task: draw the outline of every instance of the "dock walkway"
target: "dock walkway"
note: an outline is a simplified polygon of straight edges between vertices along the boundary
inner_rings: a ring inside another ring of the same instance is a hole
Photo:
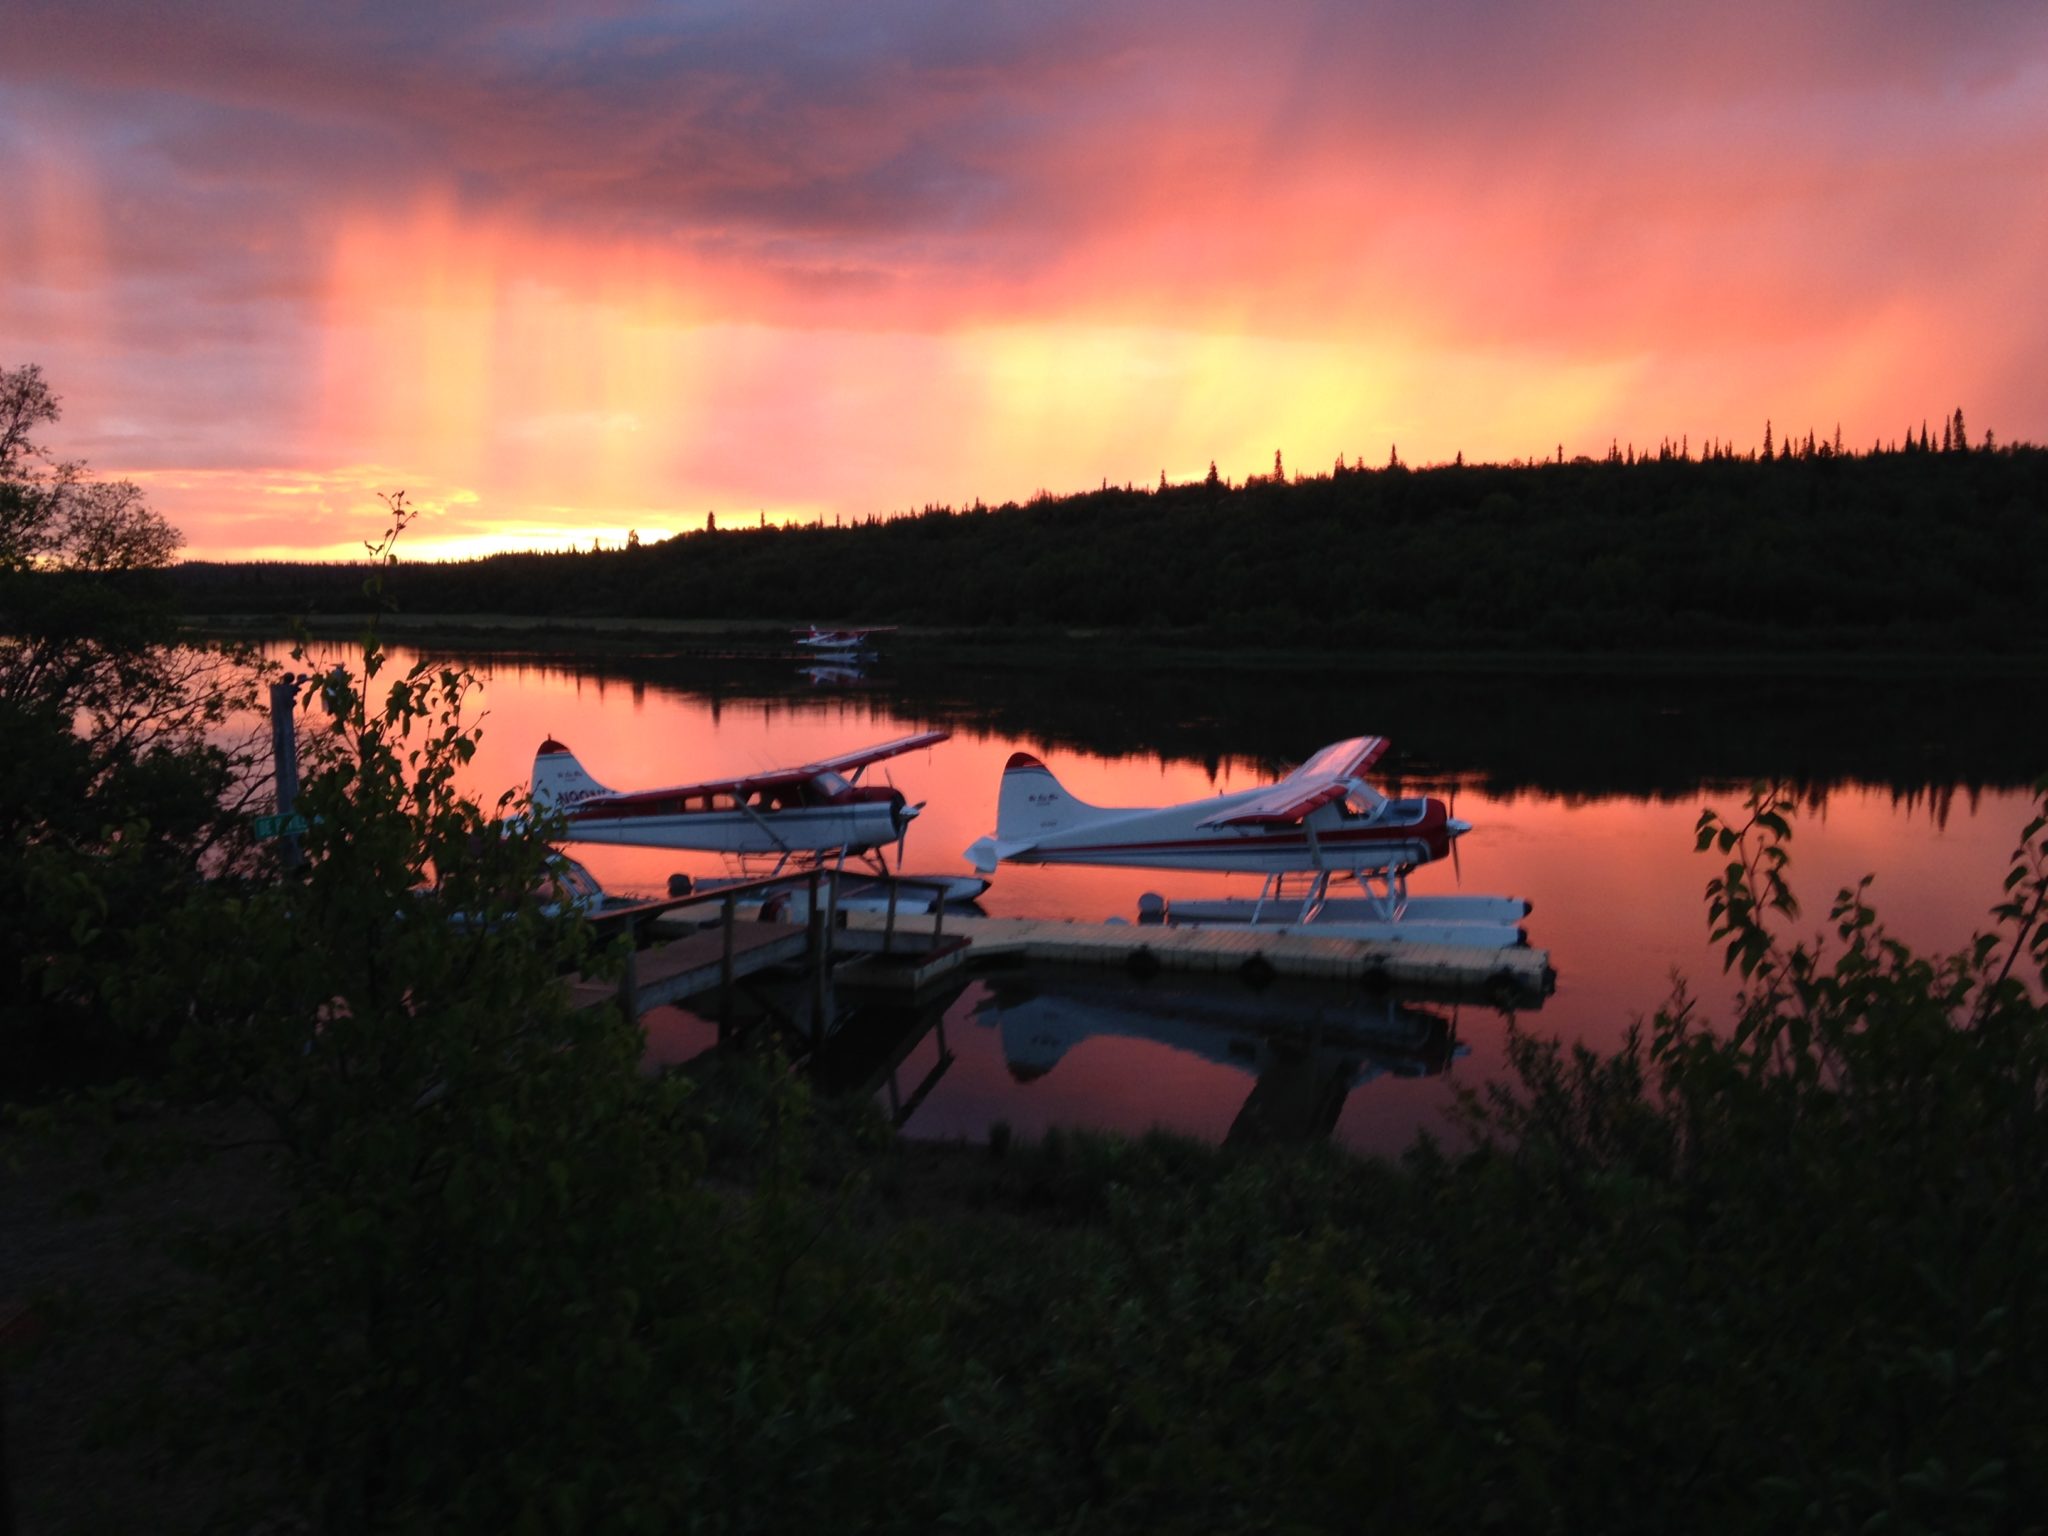
[[[623,982],[579,977],[570,982],[571,997],[578,1007],[592,1007],[615,999],[628,989],[635,1000],[635,1012],[712,991],[726,976],[729,931],[731,976],[736,979],[801,959],[810,940],[806,926],[799,924],[747,921],[709,928],[641,950],[632,957],[632,974]]]

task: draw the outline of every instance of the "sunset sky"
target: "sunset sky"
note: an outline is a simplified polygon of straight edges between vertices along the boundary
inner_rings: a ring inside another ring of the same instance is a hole
[[[1975,434],[2048,438],[2048,8],[2036,0],[1788,5],[1492,0],[1012,3],[281,3],[277,0],[13,0],[0,23],[0,367],[40,363],[65,404],[49,446],[145,484],[198,558],[352,554],[378,529],[376,493],[403,489],[430,514],[408,539],[415,556],[655,537],[725,520],[833,518],[1204,474],[1328,469],[1335,458],[1512,458],[1687,435],[1756,444],[1766,421],[1866,445],[1962,407]]]

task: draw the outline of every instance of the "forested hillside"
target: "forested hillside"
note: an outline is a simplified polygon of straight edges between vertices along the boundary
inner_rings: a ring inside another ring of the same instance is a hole
[[[2020,449],[1679,458],[1478,466],[1342,468],[1313,477],[1119,488],[996,508],[940,509],[852,526],[724,529],[616,550],[498,557],[409,570],[403,597],[411,612],[880,622],[961,627],[1118,626],[1200,632],[1236,644],[1372,644],[1417,650],[1706,651],[1761,648],[1976,652],[2039,651],[2038,606],[2048,578],[2048,450]],[[347,565],[187,563],[177,573],[186,608],[201,614],[349,613],[360,604],[361,568]]]

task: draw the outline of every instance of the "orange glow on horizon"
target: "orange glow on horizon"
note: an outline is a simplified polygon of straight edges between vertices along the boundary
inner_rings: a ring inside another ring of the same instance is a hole
[[[1277,447],[1295,472],[1320,472],[1339,456],[1379,464],[1396,445],[1408,462],[1549,456],[1560,439],[1574,452],[1598,452],[1657,374],[1648,356],[1544,357],[1433,347],[1414,337],[1269,335],[1250,330],[1121,326],[1070,321],[883,332],[708,321],[686,273],[644,255],[594,252],[517,231],[469,226],[431,205],[401,224],[357,219],[338,235],[326,302],[315,440],[366,450],[373,469],[206,475],[206,510],[221,536],[194,530],[190,556],[347,558],[380,526],[377,492],[404,488],[427,517],[409,546],[417,558],[459,558],[512,549],[558,549],[701,528],[711,513],[726,527],[812,522],[1086,489],[1102,480],[1141,485],[1199,479],[1213,459],[1230,479],[1268,470]],[[1849,357],[1815,361],[1835,389],[1870,379],[1909,346],[1886,335],[1867,336]],[[171,511],[200,502],[196,477],[152,473]],[[1731,383],[1706,375],[1694,380],[1702,396],[1735,398]],[[274,510],[281,494],[300,497],[281,517]],[[1755,435],[1730,419],[1728,436]]]

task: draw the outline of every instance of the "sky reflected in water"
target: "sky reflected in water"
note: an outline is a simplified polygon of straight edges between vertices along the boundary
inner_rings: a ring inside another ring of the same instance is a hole
[[[1235,977],[1161,977],[1148,989],[1117,975],[1024,980],[1002,973],[972,981],[942,1014],[949,1062],[906,1123],[910,1134],[980,1139],[997,1120],[1028,1136],[1060,1123],[1140,1131],[1154,1124],[1215,1141],[1232,1134],[1254,1093],[1333,1123],[1336,1140],[1359,1149],[1397,1151],[1421,1128],[1441,1125],[1452,1081],[1477,1083],[1501,1069],[1505,1016],[1480,1004],[1420,1003],[1455,1029],[1455,1049],[1404,1057],[1339,1020],[1336,1040],[1275,1055],[1261,1046],[1260,1014],[1283,1025],[1331,1002],[1254,993]],[[1635,796],[1487,788],[1502,777],[1489,761],[1446,762],[1436,742],[1398,740],[1389,766],[1400,773],[1405,747],[1476,830],[1461,841],[1462,882],[1447,862],[1417,872],[1415,893],[1514,894],[1535,904],[1525,928],[1558,973],[1556,993],[1522,1021],[1539,1030],[1608,1047],[1668,998],[1681,972],[1708,1018],[1725,1018],[1732,989],[1707,941],[1703,890],[1712,861],[1693,852],[1693,826],[1703,804],[1733,813],[1744,792],[1727,784]],[[629,790],[789,766],[951,720],[952,705],[919,712],[868,692],[723,697],[608,672],[620,663],[479,660],[483,733],[467,787],[484,798],[524,786],[538,742],[555,736],[605,785]],[[1982,787],[1952,798],[1848,780],[1834,783],[1795,827],[1793,877],[1806,905],[1799,931],[1820,933],[1836,889],[1872,872],[1876,902],[1891,931],[1915,947],[1953,950],[1983,927],[2030,800],[2022,789]],[[1076,796],[1102,805],[1171,803],[1269,781],[1271,761],[1093,753],[1022,734],[957,725],[952,740],[885,764],[888,779],[925,808],[908,837],[911,872],[964,871],[963,849],[993,827],[998,777],[1012,751],[1038,754]],[[1004,866],[981,904],[990,915],[1132,918],[1144,891],[1179,897],[1256,894],[1255,878],[1136,870]],[[716,854],[577,845],[572,850],[614,894],[660,894],[672,873],[725,873]],[[907,1096],[940,1055],[928,1037],[896,1069],[898,1097]],[[1173,1020],[1175,988],[1217,1004],[1206,1019]],[[960,695],[985,695],[1010,685],[996,672],[961,680]],[[662,1053],[685,1055],[696,1035],[671,1019]],[[1142,717],[1143,679],[1129,679],[1133,714]],[[1356,718],[1350,732],[1382,730],[1382,721]],[[1039,1057],[1016,1058],[1035,1033]]]

